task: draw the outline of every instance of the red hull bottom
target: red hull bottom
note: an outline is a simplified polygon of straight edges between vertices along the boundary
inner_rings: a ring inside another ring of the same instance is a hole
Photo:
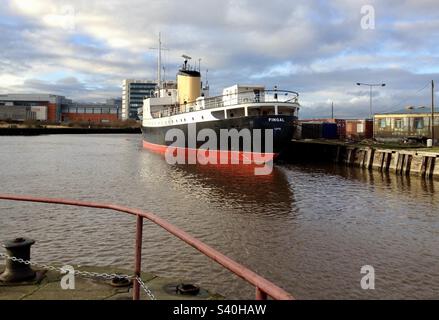
[[[173,147],[155,144],[143,140],[143,146],[144,148],[171,158],[177,163],[182,164],[207,164],[230,165],[234,165],[238,164],[247,165],[251,164],[262,165],[268,162],[272,162],[278,155],[278,153],[260,153],[254,152],[232,151],[210,150],[195,149],[187,148]]]

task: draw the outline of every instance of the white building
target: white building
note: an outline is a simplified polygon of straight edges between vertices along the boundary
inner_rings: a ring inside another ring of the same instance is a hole
[[[32,112],[35,113],[35,120],[43,121],[47,121],[48,119],[48,110],[47,106],[32,106],[31,109]]]

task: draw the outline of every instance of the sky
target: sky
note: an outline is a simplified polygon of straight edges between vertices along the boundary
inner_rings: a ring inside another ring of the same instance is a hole
[[[265,85],[269,89],[277,85],[279,89],[299,91],[302,117],[330,117],[332,101],[336,117],[366,117],[369,113],[369,88],[355,83],[385,83],[386,87],[376,87],[373,92],[373,112],[399,111],[409,105],[431,105],[430,80],[439,80],[439,8],[436,0],[331,0],[269,0],[45,0],[0,0],[0,93],[48,93],[64,95],[78,101],[99,102],[112,97],[121,97],[122,79],[156,79],[157,53],[153,48],[157,46],[158,32],[162,33],[164,67],[166,80],[174,79],[184,54],[191,56],[197,64],[200,58],[203,77],[207,74],[212,94],[220,94],[223,88],[237,83]]]

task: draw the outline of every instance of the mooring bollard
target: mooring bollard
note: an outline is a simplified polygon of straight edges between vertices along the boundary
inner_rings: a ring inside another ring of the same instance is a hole
[[[31,269],[30,265],[9,259],[7,259],[5,271],[0,275],[0,281],[12,283],[15,282],[20,282],[34,279],[36,275],[35,271]],[[16,238],[16,239],[5,241],[2,245],[6,250],[7,256],[14,257],[28,261],[30,260],[30,248],[35,242],[34,240],[25,238]]]

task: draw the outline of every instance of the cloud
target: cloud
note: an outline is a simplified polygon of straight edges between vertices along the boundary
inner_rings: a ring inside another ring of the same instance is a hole
[[[29,90],[59,93],[75,99],[103,100],[108,96],[120,96],[122,78],[155,78],[156,63],[155,52],[149,48],[156,47],[158,31],[162,32],[164,45],[170,50],[164,52],[168,79],[176,72],[183,53],[202,59],[202,66],[209,69],[209,81],[214,93],[220,93],[223,87],[236,83],[255,82],[300,91],[303,114],[326,113],[329,101],[336,101],[337,109],[346,114],[364,116],[368,114],[368,95],[354,86],[356,82],[386,82],[388,87],[376,92],[376,110],[385,110],[406,97],[412,104],[425,103],[425,97],[414,93],[439,73],[439,12],[435,0],[380,1],[374,0],[336,0],[329,2],[318,0],[271,0],[216,0],[212,1],[190,0],[186,1],[172,0],[96,0],[5,0],[0,6],[0,33],[4,49],[0,53],[0,91],[4,92]],[[361,6],[367,4],[375,6],[376,30],[362,30],[360,24]]]

